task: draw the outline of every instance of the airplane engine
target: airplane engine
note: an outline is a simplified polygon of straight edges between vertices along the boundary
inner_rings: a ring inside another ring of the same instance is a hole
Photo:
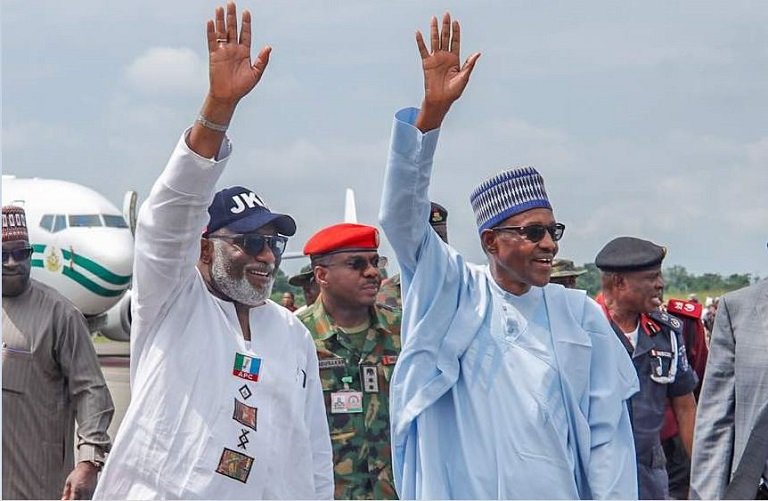
[[[98,330],[106,337],[112,340],[127,342],[130,338],[131,312],[131,291],[129,288],[117,304],[105,312],[103,321]]]

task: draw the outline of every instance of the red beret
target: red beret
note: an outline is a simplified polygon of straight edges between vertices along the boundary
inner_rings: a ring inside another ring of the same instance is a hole
[[[303,251],[305,255],[319,255],[343,251],[372,251],[378,249],[379,241],[378,231],[375,227],[364,225],[349,223],[342,223],[330,226],[320,230],[311,237],[305,245]]]

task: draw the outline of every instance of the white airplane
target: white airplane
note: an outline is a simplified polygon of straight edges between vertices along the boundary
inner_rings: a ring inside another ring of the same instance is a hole
[[[136,193],[131,191],[126,193],[122,212],[98,192],[79,184],[58,180],[34,178],[17,178],[12,175],[2,175],[2,205],[19,205],[25,208],[30,241],[34,251],[32,257],[32,277],[54,288],[70,300],[85,316],[92,331],[98,331],[111,340],[128,341],[130,337],[130,292],[133,256],[133,233],[136,221]],[[348,188],[345,195],[344,222],[357,223],[357,218],[354,191]],[[300,252],[285,252],[283,259],[307,258]]]
[[[119,341],[128,341],[130,330],[130,289],[132,274],[136,195],[134,191],[126,194],[123,213],[103,196],[90,188],[70,182],[37,178],[25,179],[2,175],[2,205],[12,204],[21,206],[25,209],[30,241],[34,251],[32,257],[32,277],[54,288],[70,300],[86,317],[92,331],[99,331],[108,338]]]
[[[358,223],[357,217],[355,197],[353,189],[347,187],[345,194],[344,223]],[[303,259],[308,257],[299,251],[286,251],[282,256],[282,260]]]

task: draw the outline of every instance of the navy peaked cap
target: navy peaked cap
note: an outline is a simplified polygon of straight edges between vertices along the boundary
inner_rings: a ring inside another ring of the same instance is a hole
[[[622,236],[614,239],[609,242],[600,250],[595,259],[595,264],[601,271],[612,272],[621,272],[642,271],[660,266],[666,254],[666,248],[649,241],[633,237]]]

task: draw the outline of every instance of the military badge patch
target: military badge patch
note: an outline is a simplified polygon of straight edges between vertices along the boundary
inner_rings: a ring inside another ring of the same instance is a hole
[[[362,405],[363,401],[363,397],[362,392],[356,391],[343,391],[339,392],[335,392],[331,394],[331,413],[336,414],[363,413]]]
[[[248,406],[235,399],[233,419],[242,424],[256,431],[257,429],[257,408]]]
[[[233,369],[233,375],[251,381],[255,382],[259,380],[259,376],[262,359],[256,357],[252,357],[237,352]]]
[[[397,361],[398,357],[397,355],[385,355],[381,357],[382,363],[384,365],[395,365]]]
[[[377,367],[375,366],[361,365],[361,379],[363,383],[363,388],[366,393],[375,393],[379,391],[378,380]]]
[[[246,484],[246,482],[253,464],[254,458],[248,456],[239,452],[230,449],[224,448],[220,461],[215,471],[218,473]]]

